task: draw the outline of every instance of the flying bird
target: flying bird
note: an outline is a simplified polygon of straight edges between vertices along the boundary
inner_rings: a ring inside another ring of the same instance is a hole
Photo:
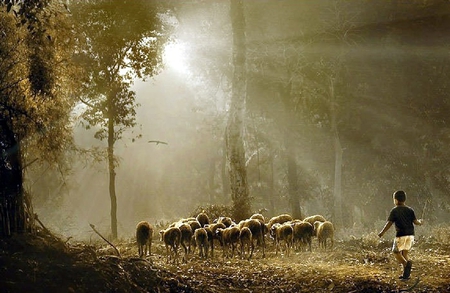
[[[150,140],[152,141],[148,141],[148,143],[155,143],[156,145],[161,144],[169,145],[167,144],[169,143],[165,142],[156,140]]]

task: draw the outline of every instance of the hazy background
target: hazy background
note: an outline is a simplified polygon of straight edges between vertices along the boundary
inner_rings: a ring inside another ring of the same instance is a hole
[[[427,201],[427,219],[437,224],[449,219],[448,189],[450,180],[447,157],[450,139],[448,85],[450,39],[448,32],[450,9],[446,1],[413,1],[401,4],[396,1],[360,1],[337,8],[332,5],[335,1],[247,1],[246,10],[249,69],[246,126],[245,132],[249,182],[254,212],[265,207],[267,217],[290,211],[288,193],[285,138],[282,133],[288,126],[296,151],[296,160],[299,170],[299,200],[304,214],[331,214],[334,171],[334,154],[329,122],[329,105],[326,99],[326,69],[337,61],[344,64],[341,76],[339,108],[339,133],[344,150],[342,190],[347,227],[356,225],[368,230],[375,229],[374,221],[384,221],[392,204],[391,193],[397,189],[404,189],[409,197],[408,201],[420,217]],[[118,201],[118,223],[119,237],[130,237],[138,220],[147,220],[151,222],[170,221],[190,215],[196,207],[211,204],[225,204],[229,201],[223,151],[230,85],[228,81],[232,43],[227,1],[206,3],[181,2],[176,12],[177,24],[173,37],[176,41],[166,57],[166,68],[154,79],[136,82],[134,86],[140,106],[137,111],[138,126],[115,145],[120,164],[117,169],[116,190]],[[76,159],[72,171],[64,177],[44,166],[36,167],[28,178],[27,188],[32,191],[36,211],[47,226],[64,235],[85,238],[91,235],[89,222],[108,235],[110,220],[107,162],[96,163],[81,157]],[[332,34],[337,23],[352,22],[353,43],[342,54],[342,46],[324,37],[324,32]],[[272,83],[285,83],[288,78],[288,70],[293,64],[305,71],[292,76],[292,100],[293,116],[288,116],[283,96]],[[76,126],[75,135],[77,143],[84,147],[106,145],[93,138],[93,133]],[[343,10],[346,18],[334,19]],[[168,143],[155,145],[151,140],[158,140]],[[143,138],[131,141],[139,133]]]

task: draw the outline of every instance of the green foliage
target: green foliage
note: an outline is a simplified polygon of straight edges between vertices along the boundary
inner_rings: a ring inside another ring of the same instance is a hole
[[[26,151],[22,150],[22,154],[26,160],[33,160],[37,157],[52,163],[61,162],[64,151],[71,147],[72,141],[70,126],[70,113],[73,105],[73,101],[69,93],[76,81],[71,75],[76,71],[70,62],[70,57],[72,45],[69,34],[70,21],[62,9],[49,2],[45,4],[46,12],[42,11],[40,6],[33,8],[33,12],[25,12],[14,15],[0,6],[0,19],[2,30],[0,46],[0,69],[2,73],[0,77],[0,117],[7,120],[10,127],[20,140]],[[21,19],[25,19],[29,22],[39,23],[40,30],[34,29],[20,25]],[[47,35],[55,33],[58,28],[58,39],[50,40]],[[25,9],[21,5],[18,9]],[[59,23],[57,28],[54,23]]]
[[[9,153],[9,159],[2,160],[1,171],[8,170],[1,176],[12,177],[1,182],[0,195],[9,194],[8,205],[0,204],[2,214],[7,215],[0,220],[0,225],[5,235],[19,231],[31,231],[34,224],[34,215],[29,194],[23,187],[25,170],[29,170],[29,165],[37,161],[46,162],[53,166],[57,165],[61,173],[66,167],[66,152],[73,147],[70,120],[70,114],[74,103],[69,93],[74,83],[71,75],[74,71],[70,59],[72,44],[68,29],[70,21],[60,7],[51,1],[1,1],[0,6],[0,71],[0,120],[4,131],[8,133],[7,141],[3,135],[0,144],[3,152]],[[56,23],[58,23],[58,38],[53,38],[56,34]],[[8,192],[13,185],[15,192]],[[12,137],[15,145],[10,145]]]
[[[96,1],[75,3],[71,8],[76,25],[76,29],[80,43],[76,58],[85,71],[83,75],[83,85],[80,91],[81,100],[89,107],[82,117],[89,123],[87,127],[96,126],[102,128],[94,135],[99,139],[105,139],[108,135],[108,121],[112,119],[114,126],[118,126],[115,130],[114,141],[121,139],[121,135],[125,129],[135,126],[135,93],[130,88],[135,78],[145,79],[158,73],[161,68],[162,60],[162,46],[166,39],[163,33],[163,22],[159,14],[159,8],[158,1]]]

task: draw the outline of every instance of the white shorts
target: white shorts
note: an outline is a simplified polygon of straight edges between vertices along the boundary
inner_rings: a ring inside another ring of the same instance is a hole
[[[395,254],[404,250],[410,250],[414,242],[414,237],[413,235],[410,235],[406,236],[396,237],[394,240],[392,250]]]

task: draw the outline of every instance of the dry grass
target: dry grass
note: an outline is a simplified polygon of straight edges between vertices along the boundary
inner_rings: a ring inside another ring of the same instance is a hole
[[[398,292],[419,277],[421,281],[412,292],[450,292],[450,249],[448,244],[450,227],[436,227],[429,236],[420,236],[410,255],[413,262],[412,281],[404,283],[398,280],[401,269],[390,252],[390,240],[380,241],[374,232],[343,240],[336,241],[334,249],[326,251],[318,249],[316,238],[313,244],[313,252],[295,252],[289,257],[278,254],[276,257],[273,245],[269,240],[265,259],[258,250],[250,261],[242,260],[238,257],[231,259],[223,258],[221,248],[216,248],[214,258],[201,259],[195,254],[190,255],[186,263],[167,264],[164,247],[160,241],[154,240],[152,255],[142,259],[137,258],[137,248],[134,239],[127,239],[115,244],[121,253],[122,258],[110,255],[114,252],[104,243],[95,246],[72,242],[64,245],[44,237],[14,237],[10,239],[0,239],[1,265],[0,292],[7,292],[133,292],[324,292]]]

